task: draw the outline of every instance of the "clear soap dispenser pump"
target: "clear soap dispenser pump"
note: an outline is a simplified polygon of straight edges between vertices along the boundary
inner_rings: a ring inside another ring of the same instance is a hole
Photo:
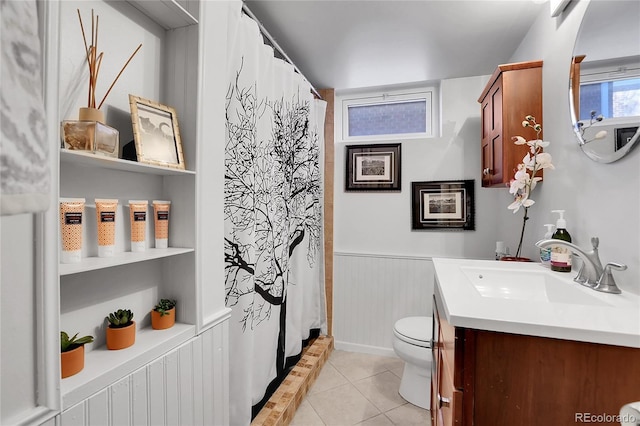
[[[547,247],[548,248],[540,248],[540,258],[542,265],[546,267],[550,267],[551,255],[551,248]],[[551,239],[553,235],[554,224],[545,224],[544,226],[548,229],[544,236],[544,239]]]

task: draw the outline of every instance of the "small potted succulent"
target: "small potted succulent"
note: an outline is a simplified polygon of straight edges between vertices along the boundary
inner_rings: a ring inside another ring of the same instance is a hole
[[[135,332],[136,330],[135,321],[133,321],[133,311],[126,309],[118,309],[118,310],[110,314],[105,318],[108,322],[108,326],[106,329],[106,344],[108,349],[113,350],[123,349],[133,345],[135,342]]]
[[[71,339],[66,332],[61,331],[60,337],[61,349],[61,377],[64,378],[74,375],[81,371],[84,367],[84,344],[93,342],[93,336],[85,336],[78,338],[77,332]]]
[[[151,312],[151,316],[152,328],[158,330],[170,328],[175,324],[175,312],[176,300],[166,299],[161,299]]]

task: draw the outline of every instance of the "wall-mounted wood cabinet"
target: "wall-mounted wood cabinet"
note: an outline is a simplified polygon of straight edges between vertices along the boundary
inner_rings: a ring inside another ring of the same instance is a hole
[[[447,321],[440,294],[436,287],[433,310],[434,326],[431,415],[433,426],[465,425],[488,426],[517,424],[521,426],[554,425],[569,425],[596,413],[616,416],[624,404],[640,400],[640,387],[636,384],[640,373],[640,349],[635,348],[481,330],[454,326]]]
[[[481,114],[482,140],[481,144],[482,182],[482,187],[505,186],[513,177],[514,171],[528,151],[528,146],[518,146],[513,143],[512,137],[520,135],[528,140],[533,139],[535,135],[531,129],[523,129],[522,122],[528,114],[535,117],[537,122],[542,124],[542,61],[532,61],[499,65],[490,78],[478,101],[481,105]]]

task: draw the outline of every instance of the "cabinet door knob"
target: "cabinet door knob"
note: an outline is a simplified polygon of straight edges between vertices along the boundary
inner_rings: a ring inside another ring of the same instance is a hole
[[[483,169],[483,175],[487,176],[487,175],[491,174],[491,170],[490,168],[487,168]]]
[[[450,407],[451,403],[450,398],[443,397],[439,394],[438,393],[437,397],[439,405],[439,408],[445,407],[446,408]]]

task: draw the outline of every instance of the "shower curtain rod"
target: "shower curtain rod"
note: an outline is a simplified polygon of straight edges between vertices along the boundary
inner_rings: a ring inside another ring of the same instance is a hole
[[[323,100],[322,96],[318,92],[308,79],[304,75],[288,56],[262,24],[257,18],[250,10],[243,0],[242,10],[251,18],[257,23],[261,32],[269,41],[276,50],[283,56],[285,60],[293,66],[294,70],[298,73],[310,84],[311,90],[319,99]]]

